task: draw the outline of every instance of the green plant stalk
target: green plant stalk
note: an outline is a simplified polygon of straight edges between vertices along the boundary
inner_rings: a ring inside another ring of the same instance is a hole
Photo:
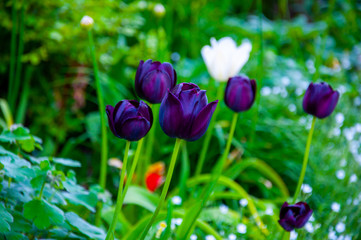
[[[205,137],[201,151],[201,152],[197,165],[196,169],[195,176],[197,176],[201,174],[204,163],[208,150],[208,149],[213,132],[216,123],[216,119],[219,112],[220,107],[217,107],[214,112],[209,126],[207,131]],[[223,91],[224,91],[223,87],[223,83],[220,83],[220,85],[217,90],[217,98],[215,99],[223,99]]]
[[[16,0],[13,0],[12,3],[12,28],[11,37],[10,56],[10,69],[9,78],[8,95],[8,99],[9,103],[12,97],[13,91],[14,77],[15,73],[16,53],[16,43],[17,25],[17,21]]]
[[[284,231],[282,236],[282,240],[289,240],[290,238],[290,232],[286,231]]]
[[[128,155],[131,141],[127,141],[126,144],[124,155],[123,163],[121,172],[120,181],[118,189],[118,192],[116,205],[112,221],[107,234],[106,239],[107,240],[111,239],[113,236],[118,218],[119,213],[121,209],[121,202],[123,189],[125,176],[127,163],[128,161]],[[128,181],[130,181],[129,178]]]
[[[152,217],[147,225],[143,231],[142,236],[141,234],[140,240],[144,240],[147,234],[158,214],[165,200],[166,195],[168,191],[169,187],[172,177],[174,169],[178,154],[180,146],[182,142],[182,140],[180,139],[176,139],[176,140],[168,171],[165,183],[163,187],[159,202],[155,211],[154,212]]]
[[[44,181],[41,188],[38,198],[40,200],[41,200],[43,193],[43,191],[45,187],[46,182],[44,179]]]
[[[144,138],[143,138],[139,140],[138,143],[134,158],[132,163],[130,172],[129,172],[125,186],[120,200],[120,209],[121,209],[124,199],[131,182],[133,178],[134,173],[137,165],[137,163],[139,159],[143,144],[144,140]]]
[[[229,154],[233,137],[237,121],[239,114],[234,112],[233,116],[230,130],[226,145],[226,147],[221,158],[217,163],[213,170],[212,177],[212,179],[207,187],[203,193],[202,193],[199,207],[194,208],[197,212],[194,214],[188,229],[185,230],[185,232],[180,232],[181,236],[180,239],[189,239],[189,235],[191,234],[191,231],[194,227],[195,222],[209,198],[215,187],[218,181],[221,176],[222,170],[226,160]]]
[[[262,72],[263,66],[263,53],[264,49],[263,42],[263,25],[262,4],[262,0],[258,0],[257,2],[257,6],[259,17],[259,36],[260,48],[258,62],[258,72],[259,74],[257,83],[256,104],[255,113],[253,117],[252,126],[252,132],[250,138],[250,142],[253,142],[255,137],[259,111],[260,101],[261,96],[260,95],[260,91],[262,87],[263,77],[263,70]]]
[[[315,125],[316,117],[313,117],[311,128],[309,132],[307,142],[305,151],[304,156],[302,168],[300,176],[298,182],[297,186],[293,199],[293,203],[295,203],[300,192],[301,188],[305,175],[308,161],[311,143]]]
[[[99,183],[103,190],[106,186],[107,164],[108,149],[107,142],[107,133],[105,121],[105,109],[104,102],[101,89],[101,85],[98,71],[98,67],[96,57],[95,44],[94,46],[93,35],[91,29],[89,29],[88,32],[89,45],[92,58],[94,75],[95,80],[96,84],[96,89],[100,116],[101,130],[101,161]],[[97,211],[95,219],[95,224],[99,226],[101,218],[102,203],[100,202],[97,206]]]
[[[9,104],[11,109],[14,110],[15,108],[17,98],[18,100],[18,95],[20,84],[20,80],[22,68],[22,57],[24,49],[24,21],[24,19],[25,9],[24,4],[21,9],[20,19],[19,32],[18,53],[18,55],[16,61],[16,69],[15,74],[14,83],[13,87]]]
[[[145,158],[142,164],[140,165],[138,173],[139,181],[140,184],[143,185],[145,184],[144,178],[147,167],[151,164],[152,154],[154,146],[155,132],[156,127],[158,123],[158,117],[159,105],[151,104],[149,104],[153,111],[153,123],[154,123],[148,134],[146,138]]]
[[[16,118],[16,122],[19,123],[23,123],[27,107],[28,99],[30,88],[30,84],[31,76],[33,71],[33,67],[32,66],[28,66],[25,72],[24,83],[23,87],[22,92],[19,103]]]
[[[181,196],[182,202],[181,204],[183,204],[183,199],[185,199],[186,195],[186,191],[187,189],[186,184],[188,177],[189,179],[190,171],[190,167],[186,142],[185,141],[182,145],[182,156],[181,161],[182,159],[181,171],[180,175],[179,194],[180,198]]]

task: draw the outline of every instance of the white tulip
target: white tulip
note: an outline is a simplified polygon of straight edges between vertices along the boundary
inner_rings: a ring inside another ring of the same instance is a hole
[[[217,42],[215,38],[211,38],[211,46],[204,46],[201,51],[202,56],[205,63],[207,67],[209,74],[216,80],[221,82],[226,81],[231,77],[236,76],[248,60],[252,47],[251,43],[247,40],[243,41],[241,45],[237,47],[236,42],[232,38],[228,37],[224,37]]]

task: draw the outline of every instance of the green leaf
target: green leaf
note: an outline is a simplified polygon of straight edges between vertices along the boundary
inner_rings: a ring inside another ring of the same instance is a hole
[[[63,195],[71,204],[84,206],[86,208],[93,212],[95,212],[95,207],[97,203],[97,196],[93,193],[86,192],[84,193],[72,193],[64,192]]]
[[[21,147],[21,149],[22,149],[26,152],[31,152],[35,150],[35,141],[33,137],[31,135],[29,139],[21,140],[18,141]]]
[[[29,134],[29,130],[21,126],[20,126],[15,129],[16,130],[11,131],[9,130],[5,130],[1,133],[0,137],[0,141],[5,142],[12,142],[18,140],[26,140],[31,138],[31,135]]]
[[[6,175],[19,181],[22,181],[35,175],[33,169],[30,169],[30,163],[29,163],[23,159],[18,158],[12,159],[9,157],[0,157],[0,161],[4,166],[5,175]]]
[[[70,225],[77,229],[82,233],[87,236],[91,239],[102,239],[102,240],[106,237],[105,232],[101,229],[94,226],[90,224],[81,218],[76,214],[73,212],[67,212],[65,215],[66,219]]]
[[[69,159],[61,158],[52,158],[52,161],[56,163],[57,164],[64,165],[62,166],[75,167],[81,167],[81,163],[77,161]]]
[[[130,186],[128,190],[124,200],[124,204],[134,204],[144,208],[152,212],[156,209],[157,204],[159,200],[159,197],[153,193],[150,193],[147,189],[136,186]]]
[[[65,222],[64,221],[64,215],[63,211],[54,205],[51,204],[45,200],[44,200],[35,199],[29,202],[27,202],[24,206],[24,217],[28,219],[33,221],[36,227],[40,229],[44,229],[48,228],[51,224],[56,225],[60,225]]]
[[[7,232],[11,230],[9,223],[14,221],[12,220],[14,220],[12,215],[8,212],[7,212],[5,208],[4,203],[1,202],[0,205],[0,233],[4,233]]]

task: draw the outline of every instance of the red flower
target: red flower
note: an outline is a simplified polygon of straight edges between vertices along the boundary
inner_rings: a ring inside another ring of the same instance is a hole
[[[147,169],[145,180],[147,189],[151,192],[153,192],[163,184],[164,180],[164,171],[165,167],[163,162],[157,162],[148,167],[148,171]]]

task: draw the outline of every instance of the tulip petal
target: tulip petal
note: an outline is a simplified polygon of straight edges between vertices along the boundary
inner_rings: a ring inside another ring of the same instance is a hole
[[[145,102],[141,101],[139,101],[138,114],[146,119],[148,119],[152,127],[153,119],[153,114],[151,109]]]
[[[195,119],[192,125],[191,132],[189,137],[186,141],[194,141],[198,139],[203,136],[207,129],[214,111],[215,111],[218,101],[218,100],[215,101],[210,103],[205,107],[203,108]]]
[[[330,115],[334,110],[337,104],[339,97],[339,93],[336,91],[333,92],[327,96],[324,96],[322,99],[321,98],[317,107],[317,117],[321,119],[326,117]]]
[[[170,81],[171,83],[169,87],[169,89],[175,88],[174,87],[176,84],[177,80],[177,76],[176,72],[173,68],[173,67],[170,63],[166,62],[165,62],[158,68],[161,70],[165,71],[169,76],[171,81]]]
[[[114,118],[113,114],[114,110],[114,107],[110,105],[107,105],[106,108],[106,115],[107,113],[109,127],[114,135],[118,137],[119,137],[119,136],[116,131],[115,129],[114,122]]]
[[[156,173],[151,173],[147,175],[145,180],[146,182],[147,189],[151,192],[154,192],[163,182],[163,177],[160,175]]]
[[[126,136],[128,141],[137,141],[144,137],[149,131],[151,126],[149,121],[147,120],[143,117],[137,116],[139,117],[129,118],[125,121],[124,120],[122,125],[116,123],[116,129],[120,132],[119,136]]]
[[[307,222],[311,216],[313,212],[313,210],[309,209],[307,210],[309,211],[307,211],[298,217],[297,218],[296,222],[295,224],[296,228],[302,228]]]
[[[168,90],[168,92],[162,101],[160,108],[159,115],[159,120],[162,130],[169,136],[174,138],[179,136],[179,131],[183,129],[181,129],[183,122],[183,109],[181,104],[179,100]]]
[[[288,219],[282,219],[278,221],[281,226],[287,231],[289,232],[293,230],[294,230],[295,227],[294,226]]]

